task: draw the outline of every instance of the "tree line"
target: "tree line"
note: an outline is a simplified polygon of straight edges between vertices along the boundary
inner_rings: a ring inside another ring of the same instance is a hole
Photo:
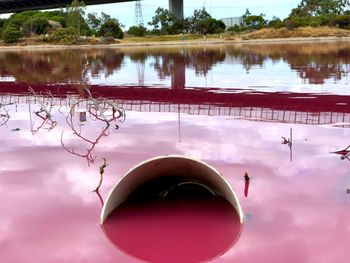
[[[280,28],[285,27],[290,29],[307,26],[317,27],[322,26],[327,26],[350,29],[350,13],[349,8],[350,0],[301,0],[297,7],[292,10],[288,17],[283,20],[277,17],[267,20],[264,14],[252,14],[248,9],[242,16],[242,24],[227,28],[223,22],[214,18],[207,12],[205,8],[194,10],[193,15],[181,20],[176,18],[168,9],[157,8],[149,24],[150,30],[142,24],[133,26],[123,32],[124,27],[118,19],[102,12],[101,14],[91,13],[86,14],[84,1],[74,0],[67,8],[55,11],[27,11],[13,14],[7,19],[0,19],[0,35],[5,43],[13,43],[24,37],[37,36],[41,35],[43,40],[48,42],[75,43],[81,39],[81,36],[96,36],[100,37],[106,41],[123,38],[125,33],[132,36],[164,35],[181,34],[189,33],[192,34],[207,34],[222,33],[226,31],[242,32],[256,30],[267,27],[272,28]]]

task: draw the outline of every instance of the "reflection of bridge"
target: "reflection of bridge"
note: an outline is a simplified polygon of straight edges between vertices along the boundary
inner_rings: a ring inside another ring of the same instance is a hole
[[[49,0],[51,1],[43,0],[15,0],[17,1],[11,0],[0,0],[0,13],[10,13],[28,10],[39,10],[57,8],[63,8],[69,5],[73,0]],[[178,18],[183,19],[183,0],[169,0],[169,10],[175,14]],[[126,2],[135,1],[133,0],[84,0],[85,5],[93,5],[111,3]]]
[[[313,124],[347,123],[347,127],[350,122],[350,96],[325,95],[292,93],[280,93],[244,92],[241,90],[227,90],[198,88],[188,89],[175,89],[144,87],[124,87],[92,86],[91,90],[95,97],[101,96],[115,101],[122,105],[126,110],[131,110],[147,112],[179,112],[189,114],[231,116],[247,119],[252,119],[264,121],[268,121],[292,123]],[[12,102],[23,103],[34,102],[32,97],[28,96],[28,84],[4,83],[0,83],[0,103],[7,103]],[[77,94],[76,88],[71,85],[38,85],[30,85],[38,93],[42,90],[50,90],[54,96],[53,98],[47,98],[47,100],[52,100],[53,105],[70,105],[76,100],[72,94]]]

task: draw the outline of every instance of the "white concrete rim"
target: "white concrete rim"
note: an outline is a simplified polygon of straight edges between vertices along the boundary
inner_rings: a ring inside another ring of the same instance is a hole
[[[206,168],[211,170],[225,185],[223,186],[228,188],[234,200],[229,200],[224,196],[226,200],[230,202],[235,209],[240,219],[241,224],[243,224],[243,212],[237,195],[234,190],[230,184],[222,174],[213,167],[204,162],[190,157],[179,155],[168,155],[164,156],[159,156],[152,158],[146,160],[134,166],[130,169],[120,178],[109,192],[106,199],[101,212],[99,223],[102,225],[112,211],[107,211],[110,201],[115,193],[118,187],[123,181],[127,179],[130,174],[137,169],[151,162],[164,159],[169,159],[173,158],[185,160],[195,162]],[[114,209],[117,207],[121,204],[117,204]]]

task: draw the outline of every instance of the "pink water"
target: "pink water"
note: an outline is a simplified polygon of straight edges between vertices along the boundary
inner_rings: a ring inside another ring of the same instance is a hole
[[[236,212],[228,202],[220,198],[215,199],[201,200],[192,199],[185,201],[170,202],[162,201],[132,205],[125,204],[117,209],[107,220],[102,227],[106,235],[109,239],[117,248],[132,256],[151,262],[200,262],[220,256],[230,248],[232,247],[239,237],[242,225]]]
[[[327,64],[349,66],[347,53],[333,53],[338,47],[330,45],[321,45],[322,52],[304,50],[309,56],[282,54],[279,63],[273,65],[267,61],[261,71],[255,66],[249,73],[261,77],[249,80],[258,86],[264,76],[272,76],[276,67],[283,70],[273,76],[277,84],[268,87],[269,91],[278,91],[277,85],[287,86],[282,93],[271,93],[271,107],[266,106],[267,94],[259,93],[264,99],[264,105],[257,105],[256,101],[242,95],[242,108],[236,103],[231,105],[229,99],[222,107],[217,101],[210,102],[217,90],[204,93],[203,103],[198,105],[187,98],[186,103],[160,103],[163,95],[152,90],[154,101],[120,100],[128,112],[124,123],[114,122],[107,137],[103,135],[92,151],[97,160],[88,167],[86,159],[70,153],[62,148],[61,137],[63,131],[63,143],[83,155],[90,145],[73,133],[65,119],[70,110],[66,100],[73,98],[67,95],[60,105],[53,106],[51,117],[58,124],[50,130],[48,123],[40,128],[43,119],[32,113],[41,107],[32,97],[21,97],[22,93],[11,94],[1,92],[2,104],[10,98],[17,103],[5,106],[11,118],[0,125],[0,254],[2,262],[20,263],[97,262],[141,262],[146,259],[171,261],[177,259],[184,262],[199,259],[222,263],[231,262],[259,263],[264,262],[347,262],[350,256],[350,195],[346,193],[350,186],[350,161],[333,152],[344,150],[350,144],[348,83],[347,76],[335,74],[339,79],[333,83],[333,71],[321,76],[314,76],[315,80],[323,79],[327,92],[332,89],[332,97],[321,97],[322,103],[316,107],[322,88],[319,84],[305,83],[295,75],[289,87],[285,78],[286,62],[313,67],[312,58],[328,58],[322,64],[322,68]],[[196,219],[198,210],[189,203],[184,206],[165,207],[153,206],[154,218],[142,210],[123,210],[124,216],[115,214],[105,227],[111,227],[111,232],[103,231],[98,223],[101,210],[100,198],[93,191],[99,180],[99,167],[105,157],[109,164],[105,170],[105,179],[100,190],[103,200],[119,178],[135,165],[149,158],[169,154],[180,154],[205,161],[222,173],[237,193],[244,213],[244,223],[241,234],[236,243],[234,237],[238,230],[235,217],[227,207],[212,204],[200,212],[201,220]],[[0,54],[1,72],[6,75],[2,81],[14,82],[13,78],[29,82],[30,74],[19,74],[24,66],[35,65],[35,61],[57,61],[57,54],[51,56],[32,53],[23,55],[26,59],[21,62],[18,57]],[[86,124],[81,126],[84,136],[92,140],[100,135],[103,124],[88,116]],[[157,243],[145,242],[146,235],[161,233],[149,227],[155,219],[162,224],[156,224],[169,235],[179,235],[175,238],[161,240],[162,235],[155,235]],[[225,64],[220,64],[213,72],[220,71],[210,82],[225,86],[225,77],[218,84],[216,76],[224,75],[233,83],[238,81],[238,77],[227,77]],[[291,95],[299,106],[293,110],[289,102],[285,110],[277,98],[288,96],[287,91],[297,92]],[[45,67],[50,71],[46,76],[61,76],[59,67]],[[106,62],[107,72],[113,72],[114,66],[119,60],[115,58]],[[289,138],[291,127],[293,134],[292,148],[283,143],[282,137]],[[276,47],[268,51],[257,48],[255,52],[274,54]],[[181,232],[167,226],[181,224]],[[243,178],[246,171],[251,179],[248,185]],[[189,236],[196,239],[181,239],[185,234],[198,233]],[[9,86],[2,82],[0,88],[5,91]],[[304,94],[305,88],[307,92],[317,91],[317,95]],[[301,103],[307,95],[310,103]],[[289,68],[288,76],[296,72]],[[143,246],[134,246],[134,242],[140,242]],[[10,57],[15,62],[9,66]],[[8,60],[1,60],[2,55]],[[205,227],[209,224],[216,227]],[[166,221],[162,217],[171,218]]]

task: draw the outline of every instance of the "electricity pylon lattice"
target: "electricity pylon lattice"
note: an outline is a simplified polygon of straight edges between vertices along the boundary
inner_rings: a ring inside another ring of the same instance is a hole
[[[143,25],[144,22],[143,21],[142,9],[141,5],[141,1],[139,0],[137,0],[135,3],[135,20],[134,22],[136,26],[141,25]]]

